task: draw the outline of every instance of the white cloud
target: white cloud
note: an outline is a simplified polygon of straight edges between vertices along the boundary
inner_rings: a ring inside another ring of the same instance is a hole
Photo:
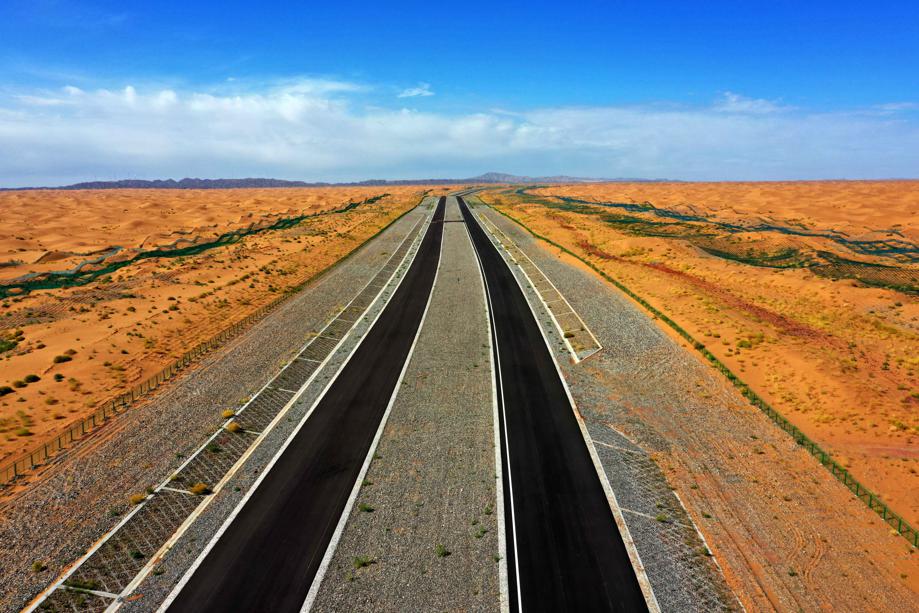
[[[426,97],[435,95],[433,91],[430,88],[430,84],[426,83],[420,83],[415,87],[405,89],[397,95],[398,98],[418,97]]]
[[[721,98],[714,104],[714,109],[721,112],[735,113],[758,114],[774,113],[781,111],[791,110],[791,107],[781,105],[776,101],[750,98],[728,91],[723,93]]]
[[[876,105],[874,108],[881,112],[892,113],[914,111],[919,111],[919,103],[915,102],[896,102],[892,103],[888,103]]]
[[[700,108],[647,106],[569,107],[448,114],[370,106],[369,88],[361,84],[323,80],[297,80],[227,91],[194,91],[125,85],[121,89],[34,91],[0,95],[0,186],[51,185],[92,179],[268,176],[312,180],[343,180],[373,177],[429,177],[471,175],[489,169],[537,175],[558,173],[607,177],[663,177],[683,179],[780,179],[915,176],[919,165],[919,124],[910,114],[886,115],[855,109],[850,112],[765,111],[765,105],[739,96],[712,105]]]

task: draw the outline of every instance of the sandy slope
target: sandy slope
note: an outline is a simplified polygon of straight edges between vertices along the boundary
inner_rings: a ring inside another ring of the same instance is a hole
[[[13,349],[0,354],[3,366],[0,385],[12,385],[33,373],[41,379],[0,398],[0,462],[33,447],[107,399],[151,376],[193,345],[210,337],[341,258],[401,213],[417,203],[424,188],[414,187],[243,190],[120,190],[85,192],[11,192],[0,195],[0,205],[8,222],[0,236],[0,245],[10,256],[26,260],[49,251],[90,251],[112,245],[136,247],[158,240],[174,241],[176,236],[212,236],[247,225],[266,216],[324,212],[386,193],[391,195],[348,212],[316,216],[290,229],[268,231],[188,257],[145,259],[82,287],[37,291],[0,302],[0,338],[22,330],[24,339]],[[35,266],[25,264],[2,270],[7,279]],[[69,362],[54,363],[54,357],[74,351]],[[68,262],[58,261],[51,264],[59,269]],[[9,251],[19,243],[25,251]]]
[[[505,194],[483,196],[534,229],[589,259],[641,295],[699,339],[773,405],[850,468],[854,475],[915,524],[919,523],[919,301],[915,296],[891,290],[866,287],[852,281],[824,279],[805,269],[774,269],[711,256],[684,239],[640,236],[606,223],[598,216],[531,203],[522,204],[519,195]],[[919,231],[919,182],[830,182],[826,183],[710,184],[620,184],[546,187],[533,192],[544,195],[562,195],[591,201],[648,202],[657,207],[680,207],[710,216],[748,223],[764,217],[813,228],[844,231],[851,236],[879,236],[896,227],[908,240],[915,240]]]

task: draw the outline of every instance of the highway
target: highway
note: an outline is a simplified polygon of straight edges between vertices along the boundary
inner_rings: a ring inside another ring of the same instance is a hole
[[[410,350],[432,290],[440,255],[445,200],[442,196],[414,260],[389,303],[293,440],[167,609],[179,612],[270,611],[275,612],[300,611],[377,431]]]
[[[511,611],[642,611],[648,608],[560,376],[528,303],[510,270],[460,197],[460,205],[484,273],[489,303],[498,385],[498,410],[501,432],[509,595]]]

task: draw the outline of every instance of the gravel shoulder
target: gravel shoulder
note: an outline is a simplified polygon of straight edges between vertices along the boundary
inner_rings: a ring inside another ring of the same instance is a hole
[[[416,610],[498,610],[500,601],[493,410],[488,323],[478,265],[467,234],[454,199],[448,200],[441,264],[426,318],[375,454],[317,596],[314,611],[353,610],[398,611]]]
[[[663,609],[683,597],[704,594],[725,607],[733,606],[719,588],[719,573],[707,556],[691,555],[698,547],[681,545],[677,524],[697,525],[730,587],[748,610],[896,610],[918,599],[902,577],[919,571],[911,549],[815,461],[684,346],[667,335],[631,301],[591,273],[544,247],[516,224],[487,208],[483,211],[524,250],[562,292],[598,338],[605,350],[575,366],[563,359],[562,366],[612,486],[624,510],[627,521]]]
[[[162,480],[176,469],[188,455],[220,425],[222,409],[239,406],[277,373],[302,345],[376,273],[424,211],[418,207],[347,259],[311,284],[258,324],[167,386],[163,391],[106,426],[106,431],[84,441],[77,448],[59,458],[33,486],[5,502],[0,512],[0,587],[0,609],[19,609],[116,524],[128,510],[128,497]],[[32,570],[33,562],[42,562],[47,568],[39,573]]]

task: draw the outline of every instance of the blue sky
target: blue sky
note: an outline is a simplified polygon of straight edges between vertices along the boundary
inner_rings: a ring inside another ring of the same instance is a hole
[[[329,3],[153,2],[84,2],[73,0],[6,0],[0,8],[0,185],[51,184],[88,179],[212,176],[259,176],[335,180],[469,175],[488,170],[522,173],[720,179],[881,178],[919,175],[919,10],[908,2],[687,2],[475,3]]]

